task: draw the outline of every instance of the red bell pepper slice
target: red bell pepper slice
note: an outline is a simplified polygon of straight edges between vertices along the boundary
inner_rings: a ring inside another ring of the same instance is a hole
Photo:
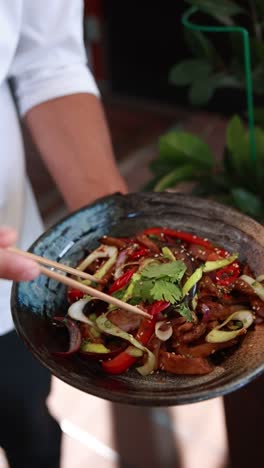
[[[128,354],[125,350],[111,360],[104,361],[101,363],[103,370],[110,374],[116,375],[124,372],[134,364],[137,360],[137,358]]]
[[[160,300],[161,301],[158,301],[154,302],[150,308],[149,313],[155,316],[159,313],[166,309],[170,304],[170,302],[168,302]]]
[[[69,288],[68,291],[68,299],[70,303],[76,302],[77,301],[83,297],[85,293],[79,290],[73,288]]]
[[[236,261],[231,264],[217,271],[215,277],[216,283],[221,286],[228,286],[234,282],[238,277],[240,273],[240,267],[237,261]]]
[[[144,229],[143,234],[148,235],[166,235],[173,238],[177,238],[186,242],[195,244],[203,246],[212,250],[214,249],[214,246],[207,240],[186,232],[180,231],[175,230],[167,228],[154,227],[152,228]]]
[[[157,301],[149,308],[148,312],[153,315],[153,319],[144,318],[135,337],[141,344],[145,346],[149,341],[154,332],[157,319],[157,313],[164,309],[170,304],[163,301]],[[138,359],[137,357],[131,356],[125,351],[124,351],[112,359],[102,362],[102,366],[104,370],[108,373],[113,374],[119,374],[124,372],[134,364]]]
[[[139,258],[143,257],[149,253],[149,249],[148,249],[144,247],[143,247],[141,248],[140,248],[136,250],[130,255],[130,259],[133,260],[139,259]]]
[[[109,294],[111,294],[125,287],[130,281],[133,275],[136,270],[136,268],[131,268],[120,277],[116,280],[114,282],[110,288],[109,289]]]

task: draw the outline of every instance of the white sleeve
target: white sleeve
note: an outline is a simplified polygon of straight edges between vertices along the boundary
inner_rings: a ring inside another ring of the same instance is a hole
[[[87,61],[83,39],[83,0],[49,0],[43,1],[25,0],[23,10],[22,26],[18,46],[10,71],[10,77],[13,78],[16,97],[21,115],[25,114],[32,107],[50,99],[80,92],[92,93],[98,96],[99,92],[94,79],[86,63]]]

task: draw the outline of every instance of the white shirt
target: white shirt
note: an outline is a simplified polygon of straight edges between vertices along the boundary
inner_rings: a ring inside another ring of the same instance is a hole
[[[61,96],[82,92],[86,92],[98,95],[98,90],[94,80],[86,64],[86,56],[83,40],[83,0],[0,0],[0,161],[0,224],[12,226],[18,230],[20,234],[19,245],[24,248],[28,247],[36,238],[41,233],[42,225],[30,187],[26,179],[24,165],[24,151],[17,111],[9,87],[9,79],[13,84],[18,113],[22,116],[32,107],[48,100]],[[12,329],[13,325],[10,313],[10,296],[11,282],[0,280],[0,335],[6,333]]]

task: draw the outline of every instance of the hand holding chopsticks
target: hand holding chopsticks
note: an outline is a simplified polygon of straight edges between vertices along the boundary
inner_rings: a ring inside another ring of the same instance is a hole
[[[8,252],[7,248],[15,243],[17,238],[17,234],[15,230],[11,228],[4,226],[0,226],[0,277],[6,280],[19,281],[28,281],[34,279],[39,273],[39,269],[37,264],[31,260],[28,259],[26,260],[18,256],[14,256],[12,253]]]
[[[9,251],[31,259],[35,261],[40,264],[54,268],[65,272],[70,274],[74,276],[77,276],[81,278],[90,280],[96,283],[105,284],[102,280],[95,277],[87,273],[60,263],[51,260],[19,249],[15,247],[9,247],[8,249]]]
[[[80,282],[51,270],[40,265],[40,272],[45,275],[68,286],[75,288],[91,296],[128,311],[134,313],[150,318],[151,318],[151,315],[137,307],[129,304],[89,286],[86,285]],[[38,264],[52,267],[70,274],[74,276],[80,277],[91,280],[92,282],[103,283],[103,281],[98,279],[92,275],[89,274],[65,265],[31,253],[13,247],[9,247],[7,250],[30,259],[35,260]]]

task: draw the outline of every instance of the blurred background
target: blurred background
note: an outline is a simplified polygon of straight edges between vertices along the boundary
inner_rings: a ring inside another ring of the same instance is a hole
[[[215,100],[200,109],[189,104],[187,92],[169,82],[169,73],[174,64],[189,56],[190,52],[184,38],[184,29],[181,24],[181,16],[186,7],[184,1],[167,1],[165,6],[144,1],[138,5],[133,2],[90,0],[85,2],[85,14],[84,21],[85,41],[89,63],[100,89],[116,157],[132,192],[141,189],[152,177],[148,163],[158,156],[158,140],[161,135],[172,128],[184,125],[185,130],[204,137],[213,147],[217,155],[222,153],[223,147],[223,135],[227,124],[223,111],[223,101],[222,96],[217,96]],[[64,211],[63,202],[40,159],[36,155],[36,150],[25,132],[27,148],[27,162],[28,170],[38,201],[42,213],[47,223],[53,223]],[[233,110],[224,106],[225,113],[229,113]],[[226,99],[227,106],[231,106],[232,101]],[[140,172],[135,169],[140,165]]]
[[[234,49],[228,47],[226,39],[215,37],[213,46],[201,37],[187,37],[181,22],[181,17],[187,5],[182,1],[152,2],[89,0],[85,2],[84,26],[87,54],[91,68],[100,88],[117,161],[131,191],[141,190],[154,176],[149,164],[159,156],[159,139],[161,135],[173,129],[181,128],[202,138],[210,145],[216,159],[221,159],[225,144],[225,132],[229,117],[236,112],[243,113],[245,108],[245,94],[241,64],[233,64]],[[55,379],[49,403],[51,410],[59,420],[64,432],[62,468],[80,468],[97,466],[101,468],[222,468],[226,466],[227,446],[222,400],[217,399],[202,403],[166,409],[158,408],[134,408],[110,403],[82,393]],[[24,135],[27,149],[27,167],[40,209],[47,227],[55,222],[67,212],[55,186],[43,165],[26,131]],[[180,69],[172,70],[176,65],[196,54],[196,63],[199,72],[199,61],[203,61],[216,50],[221,59],[216,81],[200,79],[188,94],[188,88],[177,84],[193,85]],[[217,7],[214,1],[208,1],[209,7]],[[240,75],[240,82],[230,79]],[[242,8],[245,2],[234,2]],[[241,19],[247,27],[249,19]]]

